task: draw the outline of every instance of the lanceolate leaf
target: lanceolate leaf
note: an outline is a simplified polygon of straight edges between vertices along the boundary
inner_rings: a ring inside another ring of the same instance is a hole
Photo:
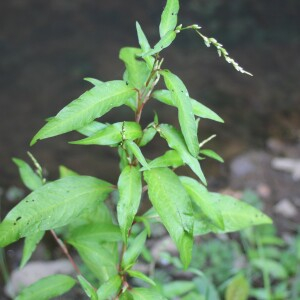
[[[142,137],[142,131],[141,127],[138,123],[134,122],[129,122],[119,122],[108,126],[92,135],[87,138],[78,141],[70,142],[71,144],[88,145],[115,145],[119,143],[123,140],[134,140]]]
[[[116,80],[104,83],[103,85],[97,86],[86,92],[77,99],[73,101],[65,107],[41,129],[34,137],[31,142],[31,146],[38,140],[56,136],[70,131],[79,129],[91,123],[95,119],[100,117],[112,109],[112,108],[120,106],[126,103],[126,101],[136,93],[134,90],[123,81]]]
[[[73,221],[86,209],[96,206],[99,202],[104,201],[112,190],[112,185],[107,182],[88,176],[73,176],[63,178],[45,185],[31,193],[9,212],[3,221],[0,225],[0,247],[5,246],[23,237],[28,236],[39,231],[52,229],[64,226]]]
[[[129,230],[131,227],[135,216],[138,210],[141,198],[142,188],[141,174],[137,167],[131,166],[126,166],[123,170],[119,178],[118,183],[119,197],[119,201],[117,207],[117,212],[118,220],[122,234],[124,242],[127,243],[127,238]]]
[[[142,280],[154,286],[157,284],[150,278],[143,273],[139,271],[133,270],[128,270],[127,273],[132,277],[134,277]]]
[[[62,178],[72,176],[78,176],[79,174],[72,170],[62,165],[60,166],[59,167],[59,178]]]
[[[216,226],[222,230],[224,230],[224,223],[222,214],[218,206],[217,207],[213,201],[211,201],[211,193],[209,193],[205,187],[195,180],[191,178],[187,177],[180,177],[180,179],[183,185],[190,196],[196,204],[200,207],[202,211]]]
[[[201,149],[200,151],[200,155],[204,155],[211,158],[216,160],[222,163],[224,162],[223,158],[217,154],[217,153],[212,150],[208,149]]]
[[[153,55],[160,52],[164,49],[168,47],[175,39],[177,34],[176,33],[175,31],[171,30],[165,34],[161,39],[154,47],[154,48],[147,51],[141,54],[141,57],[145,57]]]
[[[78,276],[77,277],[80,284],[84,290],[87,296],[92,300],[98,300],[98,298],[96,292],[92,286],[83,276],[80,275]]]
[[[123,257],[122,265],[124,269],[130,269],[137,259],[141,253],[145,245],[145,243],[147,236],[147,232],[148,231],[144,230],[136,237],[134,239],[130,244]]]
[[[120,276],[119,275],[115,275],[103,284],[97,291],[98,300],[104,300],[111,299],[112,296],[118,294],[119,291],[121,287],[122,281]]]
[[[176,150],[167,150],[162,156],[158,157],[150,162],[149,165],[150,169],[151,168],[169,167],[176,168],[182,166],[184,163],[182,159]]]
[[[100,85],[104,84],[104,82],[94,78],[87,78],[89,77],[83,79],[88,82],[89,82],[95,86],[102,86]]]
[[[143,52],[146,52],[151,49],[151,48],[145,35],[139,23],[137,21],[136,23],[136,27],[138,38],[139,43],[141,48]],[[149,69],[152,70],[154,62],[154,58],[150,56],[146,57],[144,57],[145,62],[146,62]]]
[[[207,107],[199,102],[191,98],[190,99],[192,106],[192,108],[194,115],[199,116],[197,117],[213,120],[219,122],[224,122],[222,118],[220,118],[217,114]],[[171,92],[168,90],[157,90],[152,94],[153,98],[154,98],[161,102],[171,106],[176,106],[176,105],[172,98]]]
[[[197,126],[193,112],[192,105],[189,97],[188,92],[185,86],[178,76],[174,75],[170,71],[166,70],[160,72],[163,76],[167,87],[171,94],[172,99],[178,110],[178,116],[180,125],[185,141],[190,152],[194,157],[197,157],[199,150],[199,145],[197,133]]]
[[[18,166],[20,175],[23,182],[28,189],[33,190],[37,189],[38,188],[43,185],[43,181],[42,180],[32,169],[26,162],[20,159],[14,158],[13,157],[13,162]]]
[[[159,27],[160,37],[162,37],[168,32],[171,30],[174,30],[177,24],[177,17],[179,9],[179,1],[177,0],[167,0],[167,2],[162,14],[161,19],[161,21]]]
[[[151,70],[150,70],[145,62],[136,58],[142,53],[142,50],[138,48],[126,47],[122,48],[120,52],[119,57],[125,64],[129,83],[133,86],[138,89],[142,88],[146,82],[150,74]]]
[[[142,147],[148,144],[154,137],[157,132],[157,131],[154,127],[150,126],[143,130],[143,135],[138,144],[139,144],[140,147]]]
[[[156,168],[144,172],[145,179],[148,185],[149,198],[162,221],[179,250],[181,259],[186,268],[190,262],[193,242],[193,224],[194,220],[191,202],[189,197],[176,174],[167,168]]]
[[[206,185],[206,180],[202,171],[199,163],[197,159],[190,154],[185,143],[184,139],[182,135],[177,129],[170,125],[166,124],[160,124],[159,127],[159,131],[162,137],[165,138],[170,148],[172,148],[176,150],[181,157],[183,161],[187,164],[205,185]]]
[[[76,281],[72,277],[64,275],[54,275],[45,277],[24,289],[21,292],[14,300],[40,300],[42,299],[47,300],[61,295],[65,293],[69,290],[75,285]]]
[[[167,298],[166,298],[160,294],[157,290],[148,288],[133,288],[130,292],[130,293],[133,297],[134,300],[154,300],[152,299],[159,300],[167,300]]]
[[[230,196],[216,193],[208,193],[207,198],[208,196],[213,206],[220,211],[222,215],[224,225],[224,229],[221,229],[216,226],[202,213],[195,213],[195,227],[194,231],[195,235],[205,234],[209,232],[220,233],[224,233],[237,231],[251,226],[265,224],[269,224],[273,221],[267,216],[255,208],[246,203],[236,199]],[[195,204],[198,205],[196,201]]]
[[[40,232],[35,233],[25,238],[24,246],[23,250],[22,259],[20,264],[20,268],[23,268],[31,257],[32,254],[36,248],[37,244],[40,242],[43,237],[45,233],[44,231],[40,231]]]
[[[128,140],[124,143],[125,145],[125,147],[129,149],[144,168],[149,169],[149,166],[140,149],[135,142]]]

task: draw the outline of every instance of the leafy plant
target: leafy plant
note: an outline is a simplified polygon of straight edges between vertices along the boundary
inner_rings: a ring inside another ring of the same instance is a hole
[[[181,79],[169,70],[163,69],[162,51],[170,45],[183,30],[193,30],[202,38],[207,46],[214,45],[219,54],[238,71],[249,74],[232,59],[222,45],[212,38],[207,38],[201,33],[198,25],[187,26],[177,25],[177,16],[179,9],[179,0],[168,0],[162,14],[159,28],[160,40],[151,48],[139,23],[136,24],[139,48],[127,47],[121,49],[120,58],[125,64],[126,69],[123,79],[105,82],[90,78],[85,79],[95,85],[61,110],[56,116],[49,118],[45,124],[32,139],[31,145],[41,140],[76,130],[85,137],[70,144],[109,146],[117,149],[120,159],[120,174],[118,182],[114,184],[89,176],[82,176],[64,167],[60,167],[60,179],[50,182],[43,175],[42,169],[34,158],[35,171],[25,162],[19,159],[13,159],[19,168],[23,182],[32,192],[11,210],[0,225],[0,246],[3,247],[25,237],[24,255],[20,266],[24,266],[46,231],[50,231],[53,236],[69,259],[78,275],[76,279],[90,299],[162,299],[173,297],[172,288],[165,287],[158,289],[152,279],[134,268],[138,259],[145,248],[147,237],[151,236],[152,224],[160,222],[164,225],[178,249],[183,268],[187,269],[191,261],[194,236],[210,232],[221,233],[236,231],[249,226],[272,222],[270,218],[251,206],[228,196],[209,192],[206,187],[206,180],[198,161],[208,157],[222,161],[221,157],[212,150],[203,147],[210,139],[198,142],[198,125],[201,118],[222,122],[221,118],[207,107],[190,97],[187,88]],[[42,280],[23,290],[17,299],[50,298],[67,291],[74,285],[74,280],[66,275],[61,281],[57,276]],[[177,108],[180,128],[176,128],[171,124],[160,124],[157,114],[152,122],[142,129],[140,122],[144,108],[151,99],[155,99],[163,103]],[[130,107],[134,114],[133,121],[121,120],[115,124],[101,123],[96,120],[114,108],[125,105]],[[142,148],[151,142],[157,132],[168,145],[170,149],[163,155],[151,160],[144,157]],[[72,258],[65,244],[74,247],[91,274],[83,274]],[[186,164],[195,174],[198,180],[176,175],[175,169]],[[139,214],[140,203],[146,196],[146,191],[153,206],[146,214]],[[112,192],[117,198],[116,211],[108,208],[106,201]],[[133,277],[147,282],[147,287],[136,287],[131,284]],[[156,90],[157,85],[162,77],[166,89]],[[203,295],[203,289],[199,288],[194,294]],[[53,290],[58,291],[54,296]],[[44,288],[51,285],[51,289]]]

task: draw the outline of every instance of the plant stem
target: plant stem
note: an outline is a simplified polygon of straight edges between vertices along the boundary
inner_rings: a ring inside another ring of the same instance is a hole
[[[78,275],[82,275],[80,270],[75,262],[69,253],[69,252],[66,246],[63,242],[56,234],[54,230],[50,230],[51,233],[54,238],[62,250],[63,252],[67,257],[72,265],[74,269],[77,274]]]

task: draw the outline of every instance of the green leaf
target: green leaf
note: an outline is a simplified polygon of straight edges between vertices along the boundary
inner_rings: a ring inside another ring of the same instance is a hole
[[[223,158],[217,154],[217,153],[212,150],[208,149],[201,149],[200,152],[200,156],[201,154],[216,160],[222,163],[224,162]]]
[[[173,102],[176,106],[178,110],[178,116],[180,125],[185,141],[190,152],[194,157],[197,157],[199,152],[199,145],[197,133],[197,126],[193,112],[192,105],[189,96],[188,92],[184,84],[179,77],[167,70],[159,72],[163,75],[165,83],[168,89],[171,93],[171,97]]]
[[[138,38],[139,44],[143,52],[146,52],[151,49],[151,48],[147,39],[139,23],[137,21],[136,23],[136,27]],[[144,57],[144,59],[149,69],[152,70],[154,63],[154,58],[150,56],[146,57]]]
[[[189,195],[195,203],[199,206],[201,210],[213,223],[215,225],[222,230],[224,230],[224,223],[223,216],[218,206],[217,207],[213,201],[211,201],[211,193],[209,193],[205,187],[195,180],[191,178],[187,177],[180,177],[180,180]]]
[[[142,147],[148,144],[155,136],[157,132],[157,130],[153,127],[151,126],[144,129],[142,137],[138,144],[139,144],[140,147]]]
[[[176,33],[175,31],[171,30],[170,31],[166,33],[154,47],[154,48],[142,53],[140,56],[143,58],[144,58],[148,56],[154,55],[160,52],[164,49],[168,47],[175,39],[177,34]]]
[[[207,107],[194,99],[190,98],[190,99],[192,106],[193,114],[201,118],[208,119],[223,123],[224,122],[222,118],[220,118],[217,114]],[[165,104],[172,106],[176,106],[176,105],[172,98],[171,92],[168,90],[156,90],[152,95],[152,97]]]
[[[194,282],[181,280],[177,280],[163,285],[163,294],[169,299],[173,299],[186,293],[192,290],[196,287]]]
[[[148,192],[150,200],[161,219],[161,220],[178,248],[183,265],[187,267],[190,262],[192,253],[193,237],[193,221],[194,223],[193,212],[191,202],[189,197],[176,174],[167,168],[156,168],[144,172],[145,181],[148,183]]]
[[[92,286],[83,276],[80,275],[76,277],[78,278],[80,284],[88,297],[92,300],[98,300],[97,294],[93,287]]]
[[[251,260],[251,265],[257,268],[263,272],[265,271],[266,272],[273,278],[279,280],[283,280],[287,278],[288,276],[286,269],[278,262],[274,260],[261,258],[259,258]]]
[[[145,243],[147,236],[147,232],[148,231],[144,230],[136,237],[134,239],[130,244],[128,248],[124,254],[122,262],[122,267],[127,270],[128,269],[130,269],[137,259],[141,253],[145,245]]]
[[[160,294],[157,290],[148,288],[133,288],[130,292],[133,297],[134,300],[167,300],[167,298],[166,298]]]
[[[117,268],[118,258],[118,254],[117,243],[108,243],[102,244],[91,241],[77,240],[68,242],[74,247],[75,247],[84,263],[89,269],[99,280],[103,282],[107,280],[111,277],[117,274],[118,270]]]
[[[143,273],[139,271],[135,270],[128,270],[127,273],[132,277],[140,279],[146,282],[151,285],[156,286],[156,283],[150,278]]]
[[[119,199],[117,207],[117,211],[118,223],[119,223],[123,238],[123,241],[127,244],[128,233],[132,225],[135,216],[138,210],[140,203],[141,198],[142,188],[141,174],[137,167],[130,166],[126,166],[123,170],[120,176],[118,181]]]
[[[144,168],[149,169],[149,166],[147,162],[140,149],[135,142],[128,140],[126,140],[124,144],[126,148],[128,148],[133,154],[139,162]]]
[[[75,220],[84,210],[95,206],[106,199],[108,195],[113,189],[110,183],[88,176],[72,176],[63,178],[47,184],[34,191],[26,197],[10,211],[0,225],[0,247],[3,247],[23,237],[28,236],[37,232],[56,228],[64,226]]]
[[[76,176],[80,175],[76,172],[62,165],[60,166],[59,167],[59,178],[62,178],[72,176]]]
[[[134,122],[129,122],[125,121],[123,122],[119,122],[108,126],[94,134],[84,139],[76,141],[70,142],[70,144],[87,145],[115,145],[119,143],[123,140],[134,140],[138,138],[142,137],[142,131],[141,127],[138,123]]]
[[[71,232],[67,239],[68,243],[73,243],[90,242],[99,242],[97,243],[106,242],[117,242],[122,240],[120,230],[118,226],[112,224],[98,223],[94,223],[92,224],[88,224],[77,227],[73,230]]]
[[[35,233],[25,238],[25,241],[23,251],[22,259],[20,264],[20,268],[23,268],[31,257],[33,252],[35,251],[37,245],[42,239],[45,233],[44,231],[40,231],[40,232]]]
[[[121,287],[122,281],[120,276],[119,275],[115,275],[115,276],[111,278],[102,285],[97,291],[98,300],[106,300],[115,295],[118,293]]]
[[[104,84],[104,82],[94,78],[92,78],[87,77],[83,79],[88,82],[89,82],[95,86],[100,86]]]
[[[38,188],[43,185],[43,181],[42,180],[32,169],[26,162],[22,160],[17,158],[13,158],[13,162],[18,166],[20,175],[23,182],[26,187],[31,190],[34,190]]]
[[[88,136],[94,135],[95,134],[99,131],[107,127],[107,125],[96,121],[94,121],[89,124],[81,128],[80,128],[76,130],[83,135]]]
[[[159,27],[160,37],[162,37],[168,32],[171,30],[174,30],[177,24],[177,17],[179,9],[179,1],[177,0],[167,0],[167,2],[162,14],[161,19],[161,21]]]
[[[14,300],[42,300],[40,299],[47,300],[59,296],[65,293],[71,289],[75,285],[76,281],[72,277],[64,275],[54,275],[45,277],[31,285],[22,290],[20,294]]]
[[[249,296],[249,284],[245,277],[241,274],[239,274],[233,278],[227,287],[225,294],[225,299],[228,300],[247,300]]]
[[[124,47],[126,48],[122,48],[120,52],[119,57],[125,64],[129,83],[133,86],[138,89],[142,88],[146,82],[150,74],[151,70],[150,70],[145,62],[137,59],[142,52],[142,50],[138,48],[128,47]]]
[[[268,224],[273,223],[271,219],[255,208],[246,203],[236,199],[230,196],[216,193],[208,193],[207,197],[208,196],[214,207],[218,208],[222,215],[224,224],[224,230],[218,228],[202,213],[195,214],[195,223],[194,234],[197,235],[205,234],[209,232],[220,233],[224,233],[238,231],[244,228],[262,224]]]
[[[176,168],[182,166],[184,163],[182,159],[176,150],[167,150],[162,156],[158,157],[150,162],[149,165],[150,169],[154,168],[169,167]]]
[[[41,129],[34,137],[31,142],[31,145],[35,144],[37,140],[39,140],[55,136],[75,130],[79,129],[91,123],[93,120],[102,116],[113,108],[120,106],[126,103],[126,101],[136,93],[131,87],[126,85],[124,81],[117,80],[108,82],[107,82],[100,86],[97,86],[86,92],[77,99],[73,101],[65,107]]]
[[[166,124],[160,124],[159,127],[159,131],[161,135],[167,142],[170,148],[175,149],[181,157],[182,159],[193,171],[206,186],[207,183],[199,163],[197,159],[190,154],[185,143],[184,139],[182,135],[177,129],[170,125]]]

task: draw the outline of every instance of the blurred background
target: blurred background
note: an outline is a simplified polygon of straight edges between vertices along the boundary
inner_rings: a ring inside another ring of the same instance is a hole
[[[215,50],[207,48],[194,32],[182,32],[171,48],[164,51],[162,56],[166,57],[164,66],[171,69],[183,79],[192,96],[215,111],[226,121],[224,125],[205,120],[200,123],[199,138],[204,139],[216,132],[217,136],[209,145],[225,159],[224,165],[208,160],[203,163],[211,189],[240,194],[249,189],[260,198],[265,210],[273,219],[281,236],[296,236],[300,215],[300,92],[299,87],[300,51],[300,2],[296,0],[243,0],[235,1],[213,0],[183,0],[178,21],[184,25],[199,24],[204,34],[217,39],[243,68],[252,73],[253,77],[239,73],[218,56]],[[59,165],[64,165],[82,174],[94,175],[116,183],[118,171],[115,149],[76,146],[66,143],[77,138],[75,133],[41,141],[30,149],[29,143],[34,134],[40,129],[47,117],[55,115],[62,107],[91,87],[83,81],[83,77],[93,77],[105,81],[121,78],[125,68],[118,58],[119,49],[124,46],[138,46],[135,30],[135,20],[139,21],[153,46],[158,39],[158,26],[164,1],[160,0],[71,0],[11,0],[7,1],[1,0],[0,8],[0,190],[2,201],[1,217],[26,192],[21,184],[16,166],[10,161],[13,156],[29,161],[26,152],[31,151],[46,170],[50,179],[57,177]],[[159,113],[161,121],[171,122],[176,119],[176,111],[153,102],[144,116],[146,123],[152,121],[154,109]],[[112,110],[103,120],[119,121],[132,118],[131,112],[125,108]],[[146,156],[150,157],[160,152],[160,143],[158,139],[147,149]]]

